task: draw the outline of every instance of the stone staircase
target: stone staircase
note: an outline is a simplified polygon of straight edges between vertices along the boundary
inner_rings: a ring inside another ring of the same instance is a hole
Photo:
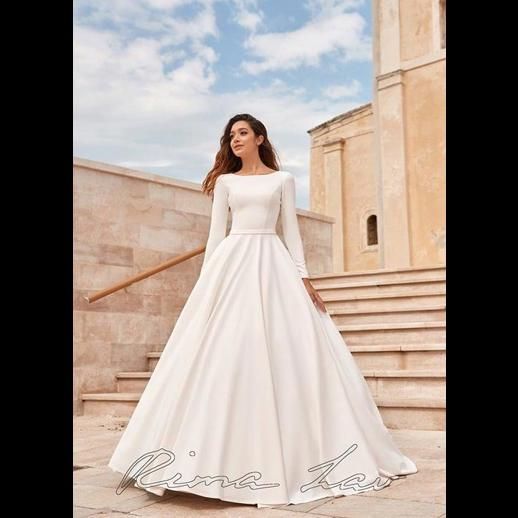
[[[327,308],[364,375],[387,427],[397,429],[445,430],[445,405],[446,375],[445,371],[446,339],[445,305],[446,273],[444,267],[429,267],[316,275],[311,278],[312,284],[319,292]],[[117,374],[117,393],[82,394],[84,414],[130,416],[160,357],[160,351],[147,354],[148,372],[121,372]]]

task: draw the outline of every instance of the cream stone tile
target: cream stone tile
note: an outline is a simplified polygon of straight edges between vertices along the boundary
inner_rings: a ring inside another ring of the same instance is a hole
[[[98,514],[97,510],[86,508],[84,507],[74,506],[73,511],[73,518],[85,518],[90,516],[93,514]]]
[[[154,504],[145,508],[133,511],[132,514],[139,516],[147,516],[155,518],[174,516],[185,518],[252,518],[256,517],[261,518],[300,518],[303,513],[291,511],[281,508],[258,508],[254,505],[249,505],[222,501],[218,499],[206,498],[196,495],[182,496],[184,495],[173,498],[169,501]],[[310,513],[311,518],[324,518],[325,515],[314,513]]]
[[[444,513],[445,505],[409,500],[402,500],[387,498],[368,498],[358,495],[356,496],[338,498],[333,501],[324,504],[315,509],[315,512],[324,515],[340,518],[385,518],[389,517],[400,518],[435,518]]]
[[[113,488],[98,487],[98,486],[83,484],[75,484],[73,488],[73,497],[74,505],[82,507],[86,507],[94,509],[106,508],[111,509],[112,505],[120,504],[121,502],[141,495],[141,490],[133,487],[128,487],[123,493],[118,495]]]

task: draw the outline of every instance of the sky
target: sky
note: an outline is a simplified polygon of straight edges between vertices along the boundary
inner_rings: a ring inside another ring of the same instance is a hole
[[[309,209],[310,128],[372,100],[371,1],[364,0],[74,0],[73,108],[74,156],[108,163],[164,176],[201,183],[213,165],[223,130],[229,118],[238,113],[250,113],[265,124],[269,137],[280,158],[281,168],[296,175],[297,207]]]

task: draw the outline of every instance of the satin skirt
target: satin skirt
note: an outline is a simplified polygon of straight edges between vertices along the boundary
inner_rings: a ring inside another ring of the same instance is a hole
[[[331,496],[348,495],[385,488],[396,478],[417,472],[416,465],[399,450],[385,426],[364,378],[331,317],[314,305],[284,244],[275,232],[229,233],[213,252],[201,273],[180,315],[149,381],[109,462],[110,469],[125,475],[120,483],[132,484],[159,495],[169,490],[198,494],[206,497],[266,507],[307,502]]]

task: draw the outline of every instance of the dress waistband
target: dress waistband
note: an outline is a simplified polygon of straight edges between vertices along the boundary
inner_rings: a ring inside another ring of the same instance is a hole
[[[277,233],[275,229],[237,229],[233,230],[231,229],[229,233],[230,234],[275,234]]]

